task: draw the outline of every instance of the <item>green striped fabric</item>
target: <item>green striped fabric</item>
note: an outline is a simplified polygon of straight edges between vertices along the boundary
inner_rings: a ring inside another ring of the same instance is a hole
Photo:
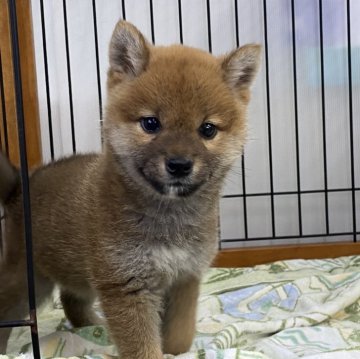
[[[360,358],[360,256],[353,256],[334,259],[318,260],[299,260],[283,261],[251,268],[223,269],[211,269],[204,278],[198,307],[197,334],[190,352],[175,357],[183,359],[285,359],[299,358],[316,359]],[[57,296],[39,316],[42,356],[48,358],[62,357],[93,358],[108,358],[116,356],[116,352],[109,339],[106,329],[100,326],[72,329],[65,319]],[[8,350],[11,356],[0,356],[0,359],[14,358],[17,352],[23,352],[22,358],[30,357],[31,350],[28,329],[18,327],[12,334]],[[175,358],[168,354],[165,358]]]

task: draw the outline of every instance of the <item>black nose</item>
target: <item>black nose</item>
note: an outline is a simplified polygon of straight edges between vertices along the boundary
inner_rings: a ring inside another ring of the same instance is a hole
[[[183,177],[189,175],[192,171],[193,166],[193,162],[190,160],[185,158],[179,157],[175,158],[171,158],[167,160],[166,161],[166,169],[168,173],[175,177]]]

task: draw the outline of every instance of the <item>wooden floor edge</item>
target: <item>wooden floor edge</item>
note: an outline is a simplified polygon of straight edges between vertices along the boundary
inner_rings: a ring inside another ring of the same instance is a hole
[[[348,242],[334,242],[332,243],[323,243],[296,245],[281,245],[252,247],[233,249],[224,249],[219,252],[212,265],[214,267],[245,267],[272,262],[280,260],[293,259],[311,259],[332,258],[360,254],[360,243]]]

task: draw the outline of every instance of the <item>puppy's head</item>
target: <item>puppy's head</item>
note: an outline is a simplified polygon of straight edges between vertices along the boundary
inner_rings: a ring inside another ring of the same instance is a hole
[[[150,45],[134,26],[124,21],[120,21],[115,28],[109,49],[110,67],[108,74],[108,97],[105,132],[108,154],[114,157],[119,168],[127,179],[147,192],[172,197],[185,197],[199,191],[219,188],[225,175],[233,162],[241,154],[246,132],[245,113],[249,98],[249,88],[254,78],[259,62],[260,48],[257,44],[244,46],[223,57],[217,58],[203,51],[183,46],[157,47]]]

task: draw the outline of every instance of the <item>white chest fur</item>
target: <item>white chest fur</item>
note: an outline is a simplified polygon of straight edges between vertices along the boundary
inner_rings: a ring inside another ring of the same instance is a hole
[[[201,267],[200,262],[202,261],[197,262],[194,252],[188,249],[184,249],[174,246],[169,247],[159,245],[161,246],[154,247],[151,251],[151,258],[153,262],[154,269],[159,272],[159,274],[165,277],[169,280],[172,281],[181,275],[185,274],[189,274],[197,276],[201,275]]]

